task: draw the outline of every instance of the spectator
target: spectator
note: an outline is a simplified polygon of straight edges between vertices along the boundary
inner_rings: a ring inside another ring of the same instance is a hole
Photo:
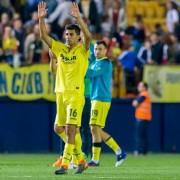
[[[139,94],[135,100],[133,100],[132,105],[135,109],[136,126],[135,143],[135,149],[134,154],[137,155],[141,154],[146,155],[148,152],[148,127],[152,117],[151,110],[151,100],[150,96],[148,92],[148,84],[143,82],[140,82],[138,85],[138,90]]]
[[[165,64],[166,64],[173,60],[171,60],[173,56],[173,42],[171,38],[171,34],[170,33],[166,33],[165,35],[164,33],[162,40],[163,46],[162,59],[162,63]]]
[[[14,65],[14,63],[20,64],[19,62],[15,62],[14,60],[21,61],[16,58],[15,58],[17,54],[17,50],[19,45],[19,41],[15,38],[14,33],[11,27],[10,26],[6,26],[4,29],[3,37],[2,42],[2,47],[4,55],[5,61],[6,62],[11,65]]]
[[[102,32],[102,34],[105,36],[109,36],[110,32],[111,34],[112,27],[112,23],[109,19],[109,16],[108,15],[104,15],[102,18],[101,28]]]
[[[10,20],[9,15],[5,12],[3,13],[2,13],[0,21],[0,40],[2,40],[2,38],[5,26],[7,26],[9,24]]]
[[[90,31],[94,33],[98,33],[101,32],[101,28],[100,21],[101,21],[100,14],[99,15],[97,5],[95,1],[96,0],[90,0],[89,11],[89,15],[88,19],[89,17],[90,27]]]
[[[158,34],[154,33],[152,33],[150,37],[151,43],[152,59],[153,63],[158,64],[162,64],[163,56],[163,44],[160,42]]]
[[[133,26],[129,26],[126,30],[126,34],[131,35],[133,37],[132,42],[133,47],[135,52],[138,53],[139,50],[141,46],[145,39],[145,33],[144,24],[142,18],[142,16],[140,15],[136,15],[136,18],[134,23]]]
[[[13,19],[13,27],[15,38],[19,41],[19,45],[17,50],[17,54],[18,52],[22,63],[23,60],[24,62],[24,48],[25,32],[23,27],[22,20],[20,18],[17,18]]]
[[[34,29],[33,33],[29,34],[26,38],[25,43],[25,51],[26,63],[29,64],[36,63],[40,63],[41,61],[42,54],[44,47],[43,43],[40,39],[39,32],[39,27],[37,23],[34,27]]]
[[[120,0],[115,0],[112,2],[112,6],[110,9],[109,7],[108,14],[110,18],[110,22],[112,23],[112,30],[116,32],[118,32],[124,30],[125,30],[126,26],[125,10]]]
[[[179,65],[180,63],[180,41],[176,36],[172,34],[171,37],[171,39],[173,43],[173,48],[172,46],[173,52],[172,54],[174,55],[173,60],[173,62]]]
[[[152,57],[151,44],[149,40],[146,40],[141,47],[137,55],[137,65],[140,72],[140,81],[142,80],[143,76],[143,69],[145,64],[153,64]]]
[[[10,0],[1,0],[0,3],[0,15],[4,13],[7,13],[11,18],[12,16],[12,15],[15,11],[14,12],[14,8],[11,3]]]
[[[179,14],[177,8],[178,8],[176,4],[176,3],[171,0],[172,1],[168,1],[167,3],[167,7],[166,22],[168,30],[170,33],[174,33],[175,27],[175,26],[179,21]]]
[[[53,13],[53,12],[56,8],[56,6],[64,1],[65,0],[46,0],[47,5],[48,9],[48,15],[52,13]]]
[[[15,12],[18,12],[21,16],[22,21],[25,22],[24,14],[27,13],[26,10],[25,6],[26,2],[25,0],[10,0]]]
[[[26,31],[27,34],[32,33],[34,25],[37,23],[38,23],[38,15],[37,11],[33,11],[35,12],[32,12],[31,17],[31,19],[25,22],[24,27]]]
[[[51,23],[55,22],[56,18],[57,20],[57,22],[60,27],[63,28],[63,27],[65,23],[66,19],[71,19],[71,21],[73,21],[73,17],[70,16],[70,13],[71,1],[64,1],[60,3],[59,2],[55,10],[53,10],[55,11],[51,13],[48,18],[48,22]]]
[[[136,53],[131,49],[130,42],[127,42],[130,40],[126,40],[128,41],[124,44],[123,50],[124,50],[120,56],[119,55],[118,60],[122,66],[124,72],[125,82],[126,89],[126,93],[128,96],[133,94],[134,95],[136,91],[135,88],[136,90],[135,83],[135,76],[134,72],[135,74],[136,58],[137,60],[136,55]],[[126,41],[125,39],[124,41]]]
[[[137,15],[136,18],[136,20],[134,24],[133,37],[133,44],[135,52],[138,52],[140,47],[141,47],[141,46],[145,39],[145,33],[143,20],[141,15]]]

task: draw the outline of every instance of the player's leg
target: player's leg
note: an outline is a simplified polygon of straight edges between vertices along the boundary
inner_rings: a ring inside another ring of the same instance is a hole
[[[115,166],[117,167],[121,165],[125,159],[126,158],[126,154],[124,150],[122,150],[118,144],[110,135],[111,134],[109,134],[103,130],[101,130],[101,136],[106,145],[110,147],[114,152],[116,155],[116,162]]]
[[[101,130],[101,136],[106,145],[110,147],[116,154],[120,154],[121,153],[121,149],[119,145],[117,143],[112,137],[112,136],[103,130]]]
[[[71,94],[66,93],[64,94],[64,98],[63,100],[66,105],[66,112],[67,117],[66,118],[66,137],[67,135],[66,143],[64,148],[62,164],[61,168],[54,173],[58,174],[62,174],[66,173],[68,167],[71,159],[72,154],[73,155],[75,147],[75,140],[77,141],[76,135],[76,131],[79,121],[79,117],[82,112],[82,111],[79,110],[79,100],[80,100],[77,94],[75,94],[69,93]],[[80,148],[76,148],[78,153],[79,155],[79,150]],[[80,146],[81,148],[82,143],[81,142]]]
[[[66,128],[66,134],[67,138],[64,149],[63,153],[63,157],[62,161],[61,168],[55,171],[55,174],[64,174],[66,173],[69,166],[70,160],[71,162],[71,157],[72,157],[75,145],[75,141],[76,129],[76,125],[73,125],[67,124],[65,130]]]
[[[56,96],[56,111],[57,111],[55,120],[54,125],[54,130],[56,134],[60,137],[63,142],[67,141],[66,140],[65,127],[65,117],[66,119],[65,109],[63,105],[62,97],[62,93],[57,93]],[[62,162],[62,155],[60,155],[58,159],[53,163],[53,167],[60,167]]]
[[[102,141],[100,131],[101,127],[100,127],[96,125],[91,125],[92,141],[92,156],[91,161],[87,164],[90,166],[99,166],[99,163],[101,151]]]
[[[99,101],[92,101],[91,104],[91,113],[90,122],[92,137],[92,158],[90,162],[87,164],[90,166],[99,166],[99,162],[100,158],[101,150],[102,141],[100,131],[101,133],[101,127],[104,127],[105,123],[104,114],[104,103]]]
[[[91,98],[87,97],[85,99],[85,104],[82,115],[82,121],[80,131],[81,129],[82,143],[82,149],[86,156],[87,157],[88,157],[91,151],[91,145],[92,141],[90,127],[89,125],[90,115],[91,104],[90,99]]]
[[[74,157],[75,156],[77,160],[77,165],[78,163],[76,174],[81,173],[88,167],[85,157],[85,155],[82,150],[82,140],[79,127],[76,129],[75,145],[74,153]]]
[[[63,142],[67,141],[66,140],[65,127],[63,126],[59,126],[59,125],[55,123],[54,126],[54,132],[60,137]]]
[[[82,151],[82,140],[80,132],[81,123],[82,115],[83,110],[85,101],[84,96],[81,96],[77,97],[75,104],[74,102],[74,107],[76,107],[77,111],[77,124],[75,140],[75,147],[74,152],[76,156],[78,162],[78,166],[77,168],[76,175],[77,173],[81,173],[87,168],[87,164],[86,162],[84,153]]]
[[[56,174],[64,174],[66,173],[72,156],[74,149],[75,143],[76,125],[75,123],[70,124],[72,117],[73,119],[72,112],[70,112],[75,110],[73,109],[71,109],[71,99],[73,98],[73,94],[72,97],[68,94],[67,93],[63,93],[62,96],[62,100],[63,104],[62,104],[65,110],[65,124],[66,140],[64,148],[63,155],[62,163],[60,169],[56,170],[55,173]],[[62,109],[62,106],[61,107]]]
[[[55,133],[59,136],[64,143],[65,143],[66,140],[65,127],[61,126],[59,126],[56,124],[54,124],[54,129]],[[62,152],[59,153],[61,154],[53,164],[52,166],[55,167],[61,167],[62,159]],[[62,147],[62,144],[61,145]]]
[[[142,154],[145,155],[147,154],[148,150],[148,123],[150,123],[146,120],[142,120],[141,124],[142,122],[142,128],[141,126],[142,132],[141,137],[142,141],[141,139],[142,145]]]
[[[135,150],[134,155],[136,156],[140,154],[142,154],[142,140],[143,136],[142,131],[142,121],[138,119],[136,121],[136,129],[135,144]]]

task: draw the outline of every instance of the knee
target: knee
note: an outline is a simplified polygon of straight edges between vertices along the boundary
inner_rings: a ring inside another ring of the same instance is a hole
[[[95,126],[91,126],[91,132],[94,136],[95,135],[98,133],[99,127]]]
[[[76,129],[77,130],[75,126],[71,125],[67,125],[69,126],[66,126],[66,133],[67,137],[75,137],[76,133]]]
[[[76,129],[76,133],[80,133],[80,128],[78,126]]]
[[[64,127],[60,126],[59,126],[55,124],[54,127],[54,131],[56,134],[60,134],[64,131]]]

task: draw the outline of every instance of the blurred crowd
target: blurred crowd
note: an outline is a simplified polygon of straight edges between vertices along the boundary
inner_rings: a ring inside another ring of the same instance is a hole
[[[164,7],[166,10],[164,16],[166,20],[166,28],[162,27],[161,24],[156,23],[153,31],[151,31],[145,26],[142,15],[136,14],[135,20],[132,24],[128,24],[128,18],[126,8],[127,4],[127,0],[76,0],[79,6],[82,16],[87,23],[92,34],[94,40],[103,39],[107,42],[109,48],[108,55],[112,60],[114,65],[114,87],[118,89],[122,84],[122,80],[121,73],[124,78],[125,90],[125,95],[132,95],[136,93],[136,84],[142,80],[143,69],[145,64],[180,64],[180,16],[178,4],[174,1],[165,1]],[[40,40],[39,33],[37,7],[39,0],[0,0],[0,62],[4,62],[16,67],[37,63],[49,63],[48,49],[46,45]],[[54,39],[63,40],[64,25],[75,21],[69,14],[71,4],[71,0],[46,0],[48,7],[48,15],[46,19],[48,32]],[[115,97],[124,96],[123,92],[118,90],[113,96]]]

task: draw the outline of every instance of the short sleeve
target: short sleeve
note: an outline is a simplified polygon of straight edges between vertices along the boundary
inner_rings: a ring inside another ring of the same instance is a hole
[[[64,44],[60,42],[53,39],[52,43],[52,47],[51,48],[52,52],[57,56],[55,57],[58,57],[60,52],[61,52],[63,48],[66,48]]]

